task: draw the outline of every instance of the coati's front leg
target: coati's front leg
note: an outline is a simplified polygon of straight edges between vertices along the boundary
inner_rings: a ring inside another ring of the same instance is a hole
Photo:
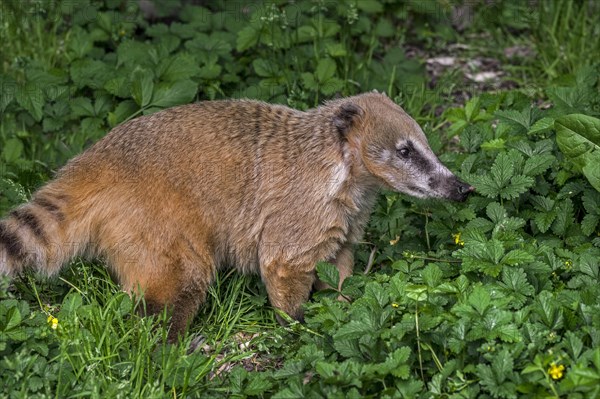
[[[295,320],[303,321],[303,312],[302,305],[307,301],[315,279],[314,265],[298,266],[276,261],[274,261],[261,267],[261,272],[262,278],[266,286],[270,302],[272,306],[283,311]],[[278,322],[283,325],[288,324],[278,315],[276,315]]]

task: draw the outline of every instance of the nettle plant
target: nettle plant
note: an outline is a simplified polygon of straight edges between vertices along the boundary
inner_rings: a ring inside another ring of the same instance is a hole
[[[600,193],[594,186],[594,165],[585,157],[596,157],[599,145],[594,95],[585,104],[574,94],[596,89],[597,81],[586,87],[582,75],[595,72],[585,70],[568,86],[548,90],[562,98],[547,109],[536,108],[526,96],[517,91],[471,99],[464,107],[447,110],[448,133],[459,138],[460,151],[443,154],[442,158],[479,192],[464,205],[414,200],[390,194],[380,200],[365,241],[366,248],[357,255],[362,262],[381,266],[368,276],[358,273],[345,281],[341,291],[317,294],[320,299],[309,304],[305,326],[298,326],[299,342],[280,369],[266,377],[259,375],[265,390],[276,392],[274,397],[407,397],[515,398],[523,394],[548,397],[595,397],[600,394],[600,227],[599,223]],[[574,155],[560,143],[565,133],[585,144],[586,153],[579,146],[578,163],[571,162]],[[337,287],[337,269],[326,263],[318,266],[319,278]],[[247,384],[253,382],[256,374],[240,372],[238,377]],[[340,294],[349,302],[336,300]]]

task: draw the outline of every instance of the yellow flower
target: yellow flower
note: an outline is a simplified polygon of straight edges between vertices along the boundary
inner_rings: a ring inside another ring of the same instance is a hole
[[[567,260],[563,263],[565,264],[565,269],[569,271],[571,270],[573,266],[573,262],[571,260]]]
[[[552,379],[557,380],[561,379],[562,378],[564,374],[565,366],[563,365],[557,365],[553,362],[551,362],[549,370],[548,368],[548,373]]]
[[[452,236],[454,239],[454,243],[457,245],[464,246],[464,244],[465,244],[463,240],[461,240],[461,234],[459,231],[458,233],[452,234]]]
[[[397,244],[400,239],[400,238],[397,234],[395,238],[396,239],[390,240],[390,245],[392,245],[392,246]]]
[[[53,315],[49,315],[47,319],[47,320],[50,325],[52,329],[57,329],[58,325],[58,321],[59,322],[57,318],[52,316]]]
[[[398,308],[399,306],[400,305],[396,303],[392,303],[392,307],[394,308]]]

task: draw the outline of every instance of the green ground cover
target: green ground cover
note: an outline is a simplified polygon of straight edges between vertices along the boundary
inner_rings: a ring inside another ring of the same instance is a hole
[[[151,12],[139,9],[137,0],[9,0],[0,5],[0,215],[24,201],[63,164],[124,120],[179,104],[202,100],[237,97],[254,98],[307,110],[329,98],[377,89],[386,92],[423,126],[432,147],[447,166],[479,190],[465,204],[417,200],[389,192],[381,195],[357,257],[355,273],[341,289],[350,302],[337,302],[338,292],[318,292],[306,306],[306,323],[279,327],[259,279],[222,271],[189,332],[180,345],[165,345],[166,315],[142,318],[132,311],[136,304],[112,282],[101,262],[75,261],[57,277],[47,281],[30,273],[0,284],[0,398],[80,397],[240,397],[315,398],[378,397],[401,398],[600,398],[600,56],[600,4],[594,1],[407,1],[379,0],[246,3],[171,0],[157,3]],[[331,265],[319,265],[319,276],[336,287],[338,276]],[[205,339],[196,352],[186,353],[191,339]]]

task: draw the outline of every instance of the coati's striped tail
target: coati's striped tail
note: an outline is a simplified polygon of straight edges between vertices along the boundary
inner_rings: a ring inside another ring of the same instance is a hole
[[[63,264],[82,250],[87,243],[73,238],[78,234],[74,231],[75,226],[70,226],[70,221],[66,211],[68,204],[68,197],[54,189],[51,183],[36,193],[30,202],[19,207],[10,212],[5,219],[0,220],[0,274],[13,275],[20,273],[25,267],[31,267],[49,275],[58,272]]]

